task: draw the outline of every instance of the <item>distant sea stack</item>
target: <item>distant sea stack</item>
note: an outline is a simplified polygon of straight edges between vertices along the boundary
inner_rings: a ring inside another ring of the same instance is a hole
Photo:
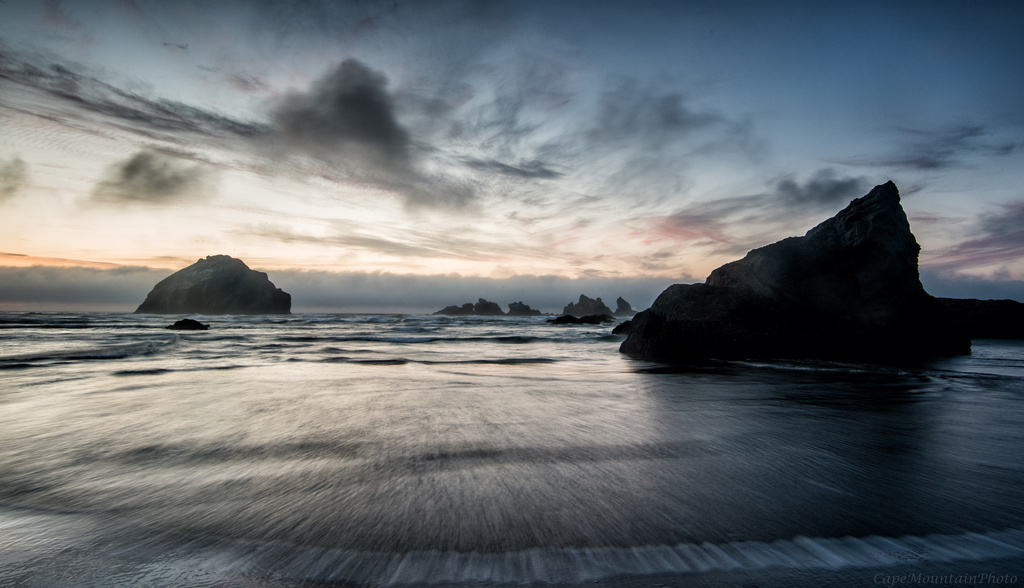
[[[436,315],[467,316],[472,316],[476,315],[485,316],[504,316],[505,314],[498,304],[479,297],[477,304],[470,303],[466,303],[461,306],[450,305],[432,314]]]
[[[532,309],[529,305],[525,304],[521,302],[515,302],[509,303],[509,307],[508,316],[541,316],[542,314],[540,310]]]
[[[562,314],[576,317],[580,317],[594,315],[612,315],[613,311],[608,306],[603,303],[600,297],[595,300],[581,294],[577,303],[571,302],[564,307]]]
[[[197,314],[210,315],[233,314],[290,314],[291,296],[274,285],[265,273],[252,270],[242,261],[225,255],[214,255],[206,257],[166,278],[158,283],[135,312],[151,314]]]
[[[613,314],[613,316],[620,317],[629,317],[634,315],[637,313],[632,308],[630,304],[621,297],[618,297],[616,302],[617,308]]]
[[[854,200],[846,209],[807,232],[803,237],[792,237],[749,252],[745,257],[714,270],[704,284],[674,285],[665,290],[648,310],[637,313],[619,350],[632,356],[667,361],[683,361],[702,358],[819,358],[845,360],[896,361],[932,356],[970,353],[970,337],[957,325],[947,307],[925,292],[920,282],[917,263],[920,247],[912,234],[895,185],[891,181]]]

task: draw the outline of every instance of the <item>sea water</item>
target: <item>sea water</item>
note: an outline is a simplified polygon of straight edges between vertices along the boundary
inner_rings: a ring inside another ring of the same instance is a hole
[[[815,362],[713,362],[675,367],[622,357],[610,325],[552,325],[542,317],[452,317],[409,315],[323,315],[196,317],[212,326],[201,333],[165,330],[178,317],[120,314],[3,313],[0,317],[0,586],[415,584],[458,583],[576,583],[641,574],[704,574],[726,569],[883,567],[908,561],[974,561],[1024,555],[1024,345],[1018,341],[974,341],[972,355],[901,366]]]

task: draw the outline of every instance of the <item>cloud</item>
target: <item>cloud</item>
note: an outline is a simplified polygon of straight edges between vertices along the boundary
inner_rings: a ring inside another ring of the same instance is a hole
[[[751,150],[755,145],[749,121],[735,121],[716,111],[695,109],[689,105],[687,97],[681,92],[660,92],[643,87],[635,80],[629,79],[606,91],[601,95],[592,127],[586,132],[587,140],[596,144],[640,146],[648,150],[659,150],[672,143],[685,140],[703,148],[726,145],[743,150]]]
[[[388,91],[386,78],[357,60],[347,59],[314,83],[308,92],[291,92],[272,115],[280,140],[292,146],[326,159],[355,157],[369,159],[373,164],[402,170],[410,163],[410,135],[396,120],[392,98]]]
[[[46,310],[106,310],[130,312],[141,302],[156,283],[168,275],[167,270],[128,266],[111,269],[102,269],[79,267],[0,267],[0,307],[15,307]]]
[[[666,239],[693,244],[711,245],[716,253],[743,253],[754,247],[773,242],[785,236],[780,234],[795,221],[822,214],[830,208],[840,209],[853,199],[867,193],[871,185],[866,178],[841,176],[830,167],[818,170],[802,183],[789,174],[773,181],[765,192],[693,203],[666,216],[649,219],[646,231],[636,236],[648,243]],[[746,235],[737,235],[736,227],[746,231]]]
[[[561,177],[563,174],[548,167],[544,162],[536,160],[521,162],[517,165],[511,165],[494,160],[467,159],[466,164],[470,167],[481,171],[497,173],[502,175],[526,179],[551,179]]]
[[[864,195],[870,188],[867,180],[862,177],[839,177],[836,171],[830,168],[825,168],[819,170],[801,186],[793,177],[786,177],[777,181],[769,198],[784,206],[829,206],[835,204],[845,204],[856,198]]]
[[[25,181],[27,176],[27,165],[18,157],[16,156],[8,161],[0,160],[0,203],[13,197],[17,191]]]
[[[552,255],[551,249],[538,245],[514,244],[492,238],[485,234],[481,239],[471,226],[451,233],[441,233],[431,230],[419,231],[413,230],[405,232],[395,238],[390,238],[364,233],[364,227],[338,221],[329,235],[311,235],[284,227],[267,224],[245,227],[241,232],[247,235],[254,235],[287,243],[308,243],[371,252],[388,256],[429,259],[460,259],[474,261],[496,261],[508,258],[510,248],[514,247],[518,256],[527,259],[531,258],[546,259]]]
[[[81,72],[82,66],[54,63],[35,64],[0,47],[0,78],[42,92],[65,108],[51,115],[58,123],[67,117],[82,119],[87,111],[127,125],[119,127],[149,139],[155,138],[176,143],[184,136],[253,139],[264,135],[270,130],[266,125],[234,119],[224,115],[171,100],[150,98],[140,93],[121,88]],[[52,109],[53,103],[34,101],[29,112],[43,116]]]
[[[966,158],[977,155],[988,156],[1003,156],[1011,154],[1021,146],[1021,141],[995,141],[990,138],[992,131],[982,125],[964,124],[940,129],[923,129],[903,128],[897,129],[901,136],[900,145],[897,149],[881,159],[869,158],[856,159],[850,163],[862,165],[888,166],[919,170],[931,171],[964,166]]]
[[[935,268],[959,268],[964,269],[1006,263],[1018,262],[1024,258],[1024,200],[999,205],[1002,211],[996,214],[986,214],[979,217],[970,238],[929,259],[928,265]]]
[[[97,184],[93,193],[93,198],[98,201],[124,203],[139,203],[162,204],[204,196],[208,193],[210,186],[211,172],[201,164],[186,164],[181,159],[159,151],[146,150],[138,152],[126,160],[110,166],[105,173],[106,178]]]
[[[272,113],[275,140],[288,150],[308,155],[331,164],[351,180],[369,183],[404,196],[408,206],[461,208],[467,206],[475,197],[474,187],[466,181],[458,181],[441,172],[426,173],[421,170],[418,151],[429,150],[429,146],[414,144],[407,129],[399,123],[386,77],[357,60],[347,59],[318,79],[306,92],[292,92],[285,96]]]
[[[688,174],[691,169],[706,161],[737,157],[748,163],[763,157],[767,143],[756,136],[751,119],[732,117],[714,108],[698,105],[688,90],[672,89],[676,84],[668,79],[653,78],[645,82],[629,79],[607,87],[599,96],[576,135],[562,142],[564,152],[573,154],[572,163],[561,166],[579,171],[594,192],[618,194],[629,198],[678,197],[686,194],[694,184]]]
[[[922,268],[920,272],[920,279],[927,292],[933,296],[954,298],[995,299],[1008,299],[1024,302],[1024,280],[1008,280],[990,279],[954,273],[933,268]]]

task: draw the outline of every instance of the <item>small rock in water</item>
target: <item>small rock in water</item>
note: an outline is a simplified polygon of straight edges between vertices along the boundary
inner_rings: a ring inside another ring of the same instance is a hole
[[[174,324],[164,328],[175,330],[208,330],[209,326],[193,319],[187,318],[175,322]]]
[[[547,322],[555,324],[599,324],[614,320],[612,316],[604,314],[592,315],[577,317],[566,314],[547,321]]]

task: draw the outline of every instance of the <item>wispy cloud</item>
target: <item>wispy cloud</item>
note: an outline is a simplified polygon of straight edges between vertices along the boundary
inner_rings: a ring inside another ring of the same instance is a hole
[[[841,177],[833,168],[824,168],[817,171],[802,185],[791,175],[776,181],[772,191],[767,194],[768,198],[773,204],[787,209],[814,208],[839,204],[844,205],[853,199],[865,194],[870,188],[868,180],[863,177]],[[789,214],[788,210],[783,214]]]
[[[928,265],[933,268],[946,269],[969,268],[1018,262],[1024,258],[1024,201],[1017,201],[998,205],[1002,212],[985,214],[978,218],[975,229],[967,239],[940,253],[929,258]]]
[[[105,171],[105,178],[96,185],[93,194],[94,199],[101,202],[162,204],[206,196],[211,188],[212,172],[201,164],[189,164],[169,154],[150,150],[138,152],[126,160],[112,165]]]
[[[340,222],[335,224],[327,234],[315,235],[281,226],[266,224],[246,227],[240,230],[247,235],[256,235],[286,243],[307,243],[358,250],[391,256],[427,259],[456,259],[497,262],[507,259],[511,248],[515,247],[517,257],[524,259],[542,259],[551,255],[551,250],[534,244],[517,244],[495,237],[476,234],[469,228],[459,234],[438,233],[432,230],[403,232],[400,237],[385,236],[368,233],[362,227]]]
[[[560,177],[564,174],[553,169],[543,162],[538,160],[526,161],[513,165],[494,160],[467,159],[466,163],[469,167],[482,171],[492,172],[512,177],[526,179],[551,179]]]
[[[837,211],[854,198],[864,195],[870,187],[868,180],[862,177],[840,176],[833,168],[822,168],[802,183],[790,174],[773,181],[765,192],[750,195],[695,202],[667,216],[649,219],[647,231],[636,235],[649,243],[664,239],[693,244],[709,245],[714,251],[722,253],[740,253],[783,237],[779,232],[791,225],[792,221],[824,214],[831,209]]]
[[[660,92],[643,86],[636,80],[628,79],[602,93],[592,127],[586,133],[589,142],[603,145],[623,145],[640,146],[649,150],[663,149],[667,144],[679,141],[690,141],[702,146],[720,142],[729,142],[733,147],[746,148],[752,144],[749,123],[732,120],[719,112],[693,108],[682,92]]]
[[[0,159],[0,203],[13,197],[25,181],[27,177],[27,164],[16,156],[7,161]]]
[[[889,153],[880,157],[874,156],[856,158],[849,163],[930,171],[966,166],[968,159],[975,156],[996,157],[1008,155],[1020,148],[1023,142],[998,140],[993,137],[993,130],[985,125],[973,124],[963,124],[954,126],[930,129],[910,128],[899,128],[896,148]]]
[[[146,139],[159,138],[172,143],[180,142],[182,136],[252,139],[267,134],[268,126],[256,122],[237,120],[224,115],[176,101],[149,97],[117,86],[77,70],[77,66],[58,63],[35,64],[0,48],[0,78],[43,93],[64,107],[58,115],[81,118],[86,113],[98,114],[112,122],[127,123],[118,128],[138,133]],[[38,112],[47,112],[46,104],[34,104]]]

